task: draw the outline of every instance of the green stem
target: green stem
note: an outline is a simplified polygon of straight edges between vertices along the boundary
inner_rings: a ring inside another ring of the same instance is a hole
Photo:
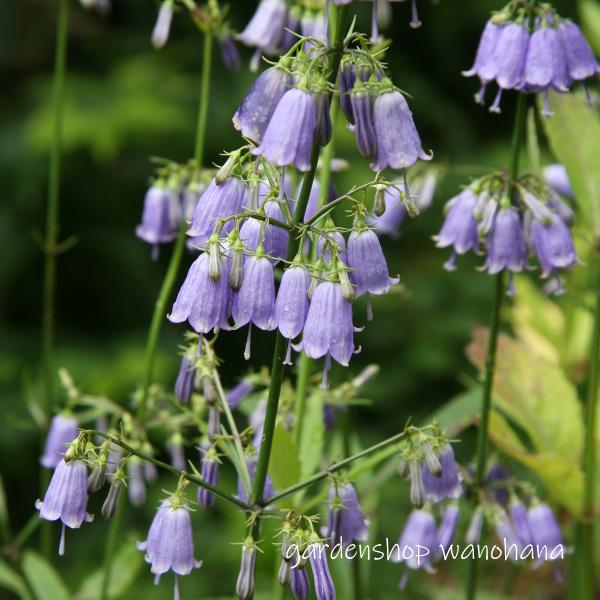
[[[505,288],[503,273],[501,271],[495,278],[495,288],[487,350],[483,388],[482,406],[477,441],[475,479],[475,488],[480,489],[484,486],[487,460],[489,416],[490,417],[498,338],[500,325],[500,317]],[[519,163],[525,125],[527,106],[527,95],[519,93],[511,149],[511,158],[508,174],[511,183],[517,180],[519,171]],[[466,594],[467,600],[472,600],[476,597],[478,562],[475,558],[469,561]]]
[[[312,367],[312,361],[305,353],[301,353],[296,386],[297,391],[296,402],[294,430],[293,432],[295,445],[299,448],[301,442],[307,398],[307,394]],[[320,199],[316,210],[320,210],[329,200],[329,190],[331,178],[331,163],[334,153],[335,122],[338,110],[338,102],[333,102],[331,108],[331,119],[333,126],[332,133],[332,137],[328,145],[324,148],[321,160],[322,164],[321,168],[320,185]],[[317,247],[315,243],[313,246],[313,258],[316,259],[316,253]]]
[[[157,459],[150,455],[141,452],[111,435],[95,430],[86,430],[86,433],[93,436],[97,435],[109,440],[114,444],[122,448],[131,454],[154,464],[158,467],[170,472],[178,477],[182,477],[191,482],[210,491],[216,496],[245,511],[249,511],[249,506],[237,498],[226,493],[218,488],[207,483],[200,477],[178,469],[169,464]]]
[[[56,259],[58,252],[61,159],[62,141],[63,103],[65,85],[69,12],[69,0],[58,0],[58,6],[53,81],[52,108],[53,118],[53,130],[50,151],[45,239],[43,249],[44,254],[42,332],[43,403],[46,415],[50,414],[53,405],[54,391],[54,358],[56,271]],[[41,530],[40,544],[42,553],[47,557],[51,555],[52,532],[49,523],[43,523]],[[49,481],[49,473],[44,469],[41,474],[40,482],[42,490],[46,488]]]
[[[594,287],[596,294],[596,305],[591,345],[589,358],[590,364],[588,377],[587,398],[585,410],[585,417],[586,431],[585,436],[584,465],[585,479],[582,530],[585,550],[584,559],[587,566],[584,570],[588,575],[588,587],[592,596],[595,589],[595,579],[594,575],[595,563],[595,516],[596,474],[596,441],[598,390],[600,382],[600,363],[599,359],[600,349],[600,267],[596,263],[596,278]]]
[[[109,596],[109,589],[112,570],[112,565],[116,549],[116,544],[118,537],[122,515],[124,511],[124,504],[125,496],[121,492],[118,502],[116,510],[109,526],[109,530],[106,543],[103,567],[103,572],[101,592],[101,600],[108,600]]]
[[[153,381],[156,353],[161,329],[170,296],[179,271],[185,245],[185,230],[187,226],[183,223],[175,243],[170,262],[157,299],[155,305],[147,341],[143,384],[138,409],[138,418],[141,422],[145,417],[148,401],[149,391]],[[198,169],[202,167],[210,91],[210,85],[212,66],[212,34],[209,30],[204,35],[204,49],[202,65],[202,73],[194,157]]]
[[[43,328],[42,357],[44,380],[44,394],[46,413],[50,412],[53,399],[53,362],[55,314],[56,262],[59,228],[59,216],[62,132],[63,112],[63,102],[65,82],[68,30],[69,8],[69,0],[59,0],[58,9],[53,84],[53,132],[50,153],[45,243],[44,251],[43,314],[42,323]]]
[[[266,499],[262,503],[264,506],[273,505],[315,484],[320,482],[331,475],[348,467],[356,461],[376,453],[386,448],[403,441],[408,437],[419,430],[414,428],[410,428],[387,439],[333,464],[328,468],[317,473],[305,480],[289,487]]]

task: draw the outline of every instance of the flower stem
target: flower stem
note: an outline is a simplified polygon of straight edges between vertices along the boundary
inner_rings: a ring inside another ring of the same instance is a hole
[[[178,477],[182,477],[187,480],[211,492],[216,496],[245,511],[249,511],[249,506],[237,498],[226,493],[218,488],[207,483],[200,477],[178,469],[169,464],[157,459],[150,455],[139,451],[114,436],[95,430],[85,430],[89,435],[93,436],[97,435],[109,440],[114,444],[122,448],[131,454],[154,464],[158,467],[170,472]]]
[[[185,245],[185,236],[186,224],[183,222],[175,243],[168,268],[155,304],[147,341],[143,383],[138,408],[138,420],[143,421],[146,412],[150,387],[153,381],[156,354],[160,332],[170,296],[179,271]],[[212,65],[212,32],[204,31],[204,48],[202,66],[202,74],[195,146],[194,157],[197,168],[201,168],[203,160],[210,91],[210,85]]]
[[[66,73],[69,11],[69,0],[58,0],[58,7],[54,64],[52,102],[53,125],[49,164],[48,187],[45,240],[43,245],[44,261],[43,284],[42,334],[43,410],[48,417],[53,407],[54,389],[54,359],[56,268],[56,259],[58,252],[61,161],[63,110],[63,103]],[[42,553],[49,557],[51,550],[52,534],[50,524],[44,523],[41,529],[40,545]],[[45,469],[41,472],[40,483],[42,491],[48,486],[49,474]]]
[[[590,362],[588,378],[587,397],[585,409],[585,422],[586,426],[584,458],[585,485],[584,489],[583,518],[582,530],[584,546],[583,558],[588,566],[584,570],[588,575],[587,587],[590,592],[590,597],[594,594],[595,586],[594,570],[595,566],[595,506],[596,484],[596,442],[598,390],[600,383],[600,267],[596,264],[596,275],[595,282],[596,304],[590,352],[589,358]]]
[[[500,321],[501,308],[504,296],[505,288],[503,273],[501,272],[495,276],[495,289],[492,308],[492,312],[485,367],[482,404],[477,443],[475,477],[475,489],[480,489],[484,486],[487,460],[489,418],[490,414],[496,361],[496,355]],[[527,95],[519,93],[511,149],[511,158],[508,171],[510,182],[514,182],[518,177],[520,156],[525,126],[527,106]],[[467,600],[473,600],[476,596],[478,561],[474,559],[469,561],[466,594]]]
[[[342,470],[348,467],[358,460],[374,454],[387,448],[403,441],[411,435],[420,431],[415,428],[409,428],[391,437],[346,458],[315,474],[303,481],[293,485],[264,500],[262,504],[266,506],[275,504],[297,493],[302,490],[320,482],[332,474]]]
[[[263,499],[264,486],[266,481],[278,409],[280,392],[284,373],[284,367],[283,363],[286,347],[286,340],[277,330],[275,342],[263,433],[252,493],[250,497],[250,505],[260,504]],[[292,224],[295,228],[302,219],[306,209],[314,180],[320,152],[320,146],[315,141],[312,148],[310,169],[304,177],[300,195],[293,215]],[[337,20],[335,50],[328,79],[330,84],[334,85],[336,81],[343,50],[343,26],[346,8],[342,6],[337,9]],[[291,262],[299,249],[299,239],[291,235],[288,241],[286,260]],[[255,527],[258,529],[258,519]]]
[[[113,559],[116,551],[116,544],[123,512],[124,510],[124,503],[125,495],[121,493],[118,500],[116,510],[109,526],[109,530],[106,543],[103,567],[103,572],[101,592],[100,596],[101,600],[108,600],[109,596],[109,590]]]

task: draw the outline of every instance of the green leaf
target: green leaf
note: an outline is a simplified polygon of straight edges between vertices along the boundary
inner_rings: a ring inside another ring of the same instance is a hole
[[[427,425],[437,420],[450,438],[457,436],[474,422],[481,410],[482,394],[481,386],[474,386],[455,397],[444,405],[426,420]]]
[[[545,130],[555,156],[567,169],[577,204],[585,221],[586,229],[600,235],[600,119],[595,111],[589,107],[583,94],[560,94],[552,93],[550,99],[554,116],[543,120]],[[539,102],[544,102],[540,96]]]
[[[275,489],[281,490],[294,484],[300,480],[300,472],[301,468],[297,450],[292,440],[291,434],[280,425],[276,425],[274,434],[269,471]]]
[[[600,6],[596,0],[579,0],[579,6],[580,22],[582,23],[584,31],[589,42],[597,55],[600,54]]]
[[[324,435],[325,431],[323,413],[323,395],[321,391],[317,390],[308,398],[300,443],[301,478],[304,479],[315,472],[319,464],[324,444]]]
[[[23,600],[31,600],[32,596],[26,584],[21,575],[7,565],[4,561],[0,559],[0,588],[3,588],[12,592],[18,596]]]
[[[36,552],[30,550],[25,552],[22,562],[22,568],[26,578],[32,590],[36,600],[70,600],[71,595],[61,577],[51,564],[44,558]]]
[[[574,516],[579,516],[581,512],[583,489],[583,473],[580,467],[569,458],[558,452],[531,453],[524,448],[516,434],[502,415],[494,410],[490,416],[489,436],[498,448],[512,458],[520,462],[536,474],[548,491],[553,500],[562,506]]]
[[[118,598],[123,595],[135,580],[143,564],[143,556],[136,548],[134,542],[127,542],[117,552],[113,559],[111,575],[108,591],[108,599]],[[102,567],[94,572],[84,580],[79,590],[75,596],[76,600],[99,600],[101,596],[101,590],[104,573]]]

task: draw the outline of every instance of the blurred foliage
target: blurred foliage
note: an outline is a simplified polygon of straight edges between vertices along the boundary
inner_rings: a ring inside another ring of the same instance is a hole
[[[61,185],[61,221],[63,236],[78,235],[78,245],[59,258],[57,366],[67,367],[83,391],[128,404],[141,376],[146,329],[170,250],[156,263],[150,263],[150,249],[134,237],[146,184],[152,173],[151,155],[185,161],[192,152],[202,44],[198,33],[183,15],[176,15],[169,45],[160,53],[150,51],[149,35],[156,15],[155,3],[144,0],[114,0],[114,9],[105,19],[84,11],[72,1],[64,140],[64,167]],[[394,41],[388,60],[395,82],[413,95],[411,106],[425,146],[435,149],[435,163],[447,168],[432,208],[415,221],[404,223],[401,238],[383,242],[391,273],[401,273],[405,292],[375,299],[375,319],[359,338],[364,351],[353,359],[352,373],[373,362],[381,365],[380,375],[369,383],[364,394],[373,402],[351,409],[355,450],[400,430],[409,418],[425,423],[433,412],[463,443],[457,445],[457,456],[466,463],[472,455],[472,430],[480,399],[475,372],[463,355],[473,326],[487,321],[492,290],[491,278],[474,270],[478,260],[466,257],[455,274],[443,272],[444,253],[434,249],[430,239],[442,221],[442,203],[473,176],[507,165],[514,98],[508,98],[502,116],[492,116],[472,102],[476,82],[459,77],[470,64],[487,14],[504,3],[494,0],[445,0],[435,5],[421,0],[422,29],[410,30],[407,5],[394,5],[394,22],[388,34]],[[54,3],[41,0],[9,0],[0,3],[0,169],[3,200],[0,204],[0,377],[4,414],[0,427],[0,466],[7,492],[7,503],[0,499],[3,540],[26,525],[39,492],[39,434],[27,412],[27,401],[38,393],[41,257],[32,233],[43,228],[50,128],[49,104],[54,40]],[[496,400],[499,408],[492,423],[499,448],[536,472],[553,499],[575,513],[581,419],[574,388],[584,379],[589,331],[588,269],[580,268],[567,281],[573,293],[558,302],[543,296],[534,278],[517,283],[521,294],[508,312],[516,339],[504,341],[519,357],[508,355]],[[182,597],[229,597],[237,572],[244,517],[219,503],[211,514],[199,510],[194,516],[198,553],[206,565],[194,578],[182,578]],[[579,95],[552,98],[558,116],[544,125],[554,153],[567,165],[580,201],[591,203],[599,188],[598,141]],[[379,456],[358,465],[354,475],[370,516],[373,540],[397,536],[408,512],[407,486]],[[121,547],[111,598],[164,598],[167,584],[155,588],[133,544],[145,531],[164,487],[172,487],[172,480],[163,478],[141,510],[126,509]],[[239,142],[229,120],[255,76],[246,70],[251,52],[243,51],[244,67],[234,75],[219,66],[213,85],[208,134],[207,162],[220,162],[220,152]],[[68,589],[80,599],[96,598],[99,562],[108,526],[99,521],[69,535],[59,572],[68,574]],[[0,564],[0,585],[24,598],[58,591],[54,568],[31,550],[16,561],[14,547]],[[496,590],[481,599],[524,596],[544,598],[557,589],[548,570],[518,573],[482,564],[484,587]],[[435,580],[419,575],[411,577],[406,595],[412,598],[451,598],[462,586],[463,565],[441,565]],[[353,169],[333,176],[340,191],[367,178],[367,165],[358,155],[351,135],[338,123],[335,154],[351,161]],[[324,448],[326,457],[340,456],[341,440],[308,427],[300,445],[300,473],[311,471]],[[165,322],[156,377],[168,387],[175,378],[182,330]],[[219,339],[225,385],[231,385],[249,369],[242,359],[243,333],[232,333]],[[397,597],[396,583],[402,573],[393,564],[369,562],[363,566],[374,597],[383,600]],[[595,0],[581,0],[580,18],[596,49],[600,53],[600,11]],[[271,589],[273,548],[265,543],[257,581],[262,591]],[[256,365],[269,363],[272,337],[257,332],[253,360]],[[242,29],[256,3],[234,2],[231,11],[232,26]],[[564,16],[577,18],[574,1],[554,2]],[[308,408],[309,423],[319,418],[321,397],[312,399]],[[334,565],[340,588],[351,579],[344,564]],[[368,6],[358,3],[361,23],[369,27]],[[531,435],[525,443],[513,428],[514,420]],[[224,472],[224,486],[234,490],[233,472]],[[544,381],[550,375],[564,392],[560,395]],[[343,380],[351,374],[338,367],[332,378]],[[270,524],[263,537],[270,541],[276,524]],[[99,498],[94,498],[91,511],[99,513]],[[357,315],[364,315],[364,303],[358,300]],[[592,217],[591,204],[580,212]],[[580,237],[583,258],[587,236]]]

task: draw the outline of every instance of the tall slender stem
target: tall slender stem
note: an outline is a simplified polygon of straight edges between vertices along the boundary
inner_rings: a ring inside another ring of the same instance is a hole
[[[285,354],[286,339],[277,331],[275,341],[271,374],[263,432],[263,439],[261,444],[253,488],[250,500],[250,505],[261,503],[268,469],[279,402],[279,398],[284,372],[283,362]],[[321,148],[314,142],[311,153],[311,167],[304,177],[300,194],[292,220],[294,227],[300,222],[305,212],[314,180]],[[345,15],[345,5],[337,8],[337,18],[335,50],[328,79],[330,84],[335,84],[342,56],[343,46],[343,23]],[[287,261],[292,261],[299,249],[299,239],[290,234],[286,256]],[[258,521],[255,528],[258,529]]]
[[[50,152],[46,225],[44,252],[43,306],[42,327],[42,357],[44,381],[44,398],[46,411],[49,412],[53,402],[53,362],[55,314],[56,262],[59,228],[59,215],[63,106],[66,66],[69,10],[69,0],[59,0],[57,22],[53,83],[53,131]]]
[[[596,304],[590,352],[589,358],[590,362],[588,378],[587,397],[585,409],[585,422],[586,426],[584,458],[585,485],[584,489],[583,518],[582,529],[585,552],[582,557],[586,564],[585,571],[588,577],[587,586],[591,597],[595,590],[595,579],[594,575],[595,563],[595,511],[596,481],[596,440],[598,391],[600,382],[600,267],[597,261],[595,268],[594,289],[596,296]],[[596,256],[596,261],[600,258]]]
[[[179,271],[185,245],[185,234],[186,224],[183,223],[175,243],[168,268],[155,304],[147,341],[143,384],[138,409],[138,419],[143,420],[145,416],[147,406],[149,391],[153,381],[156,353],[161,329],[170,296]],[[204,31],[204,50],[202,64],[202,73],[194,157],[198,169],[202,167],[203,160],[210,91],[210,87],[212,64],[212,32]]]
[[[495,278],[495,286],[484,376],[482,406],[477,441],[475,479],[475,487],[480,490],[485,480],[485,472],[487,460],[488,438],[488,429],[494,378],[501,309],[505,288],[503,273],[501,271]],[[510,182],[514,182],[518,177],[521,148],[525,125],[527,105],[527,95],[519,93],[511,150],[511,156],[508,173]],[[473,600],[476,596],[478,561],[474,559],[469,562],[466,595],[469,600]]]
[[[66,74],[69,10],[69,0],[58,0],[58,5],[53,80],[52,107],[53,119],[53,129],[50,150],[45,236],[43,249],[44,255],[43,290],[42,325],[42,351],[43,397],[44,412],[49,416],[52,408],[54,395],[54,358],[56,271],[56,263],[58,251],[60,191],[63,110],[63,102]],[[41,551],[46,556],[51,556],[52,530],[48,522],[42,524],[40,537]],[[45,489],[49,483],[50,475],[46,469],[42,469],[40,477],[40,489]]]
[[[120,527],[124,505],[125,495],[121,493],[117,503],[117,508],[109,526],[109,530],[106,545],[103,565],[101,595],[101,600],[108,600],[113,558],[116,550],[116,544]]]

